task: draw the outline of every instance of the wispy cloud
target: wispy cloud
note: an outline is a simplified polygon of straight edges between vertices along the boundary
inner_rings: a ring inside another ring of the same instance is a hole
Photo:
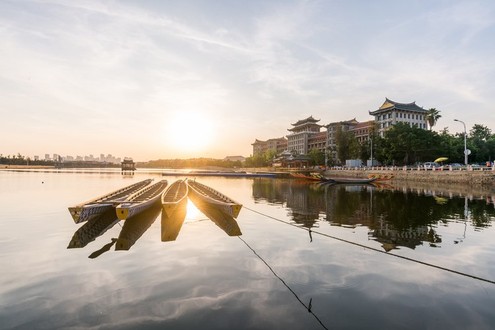
[[[492,115],[495,47],[492,42],[494,28],[495,6],[483,2],[413,3],[407,4],[383,2],[370,3],[311,1],[254,2],[241,6],[235,3],[224,6],[199,2],[193,5],[171,4],[167,2],[71,1],[60,0],[34,1],[0,1],[0,31],[2,60],[0,64],[0,114],[14,123],[22,122],[33,131],[45,127],[61,133],[76,122],[80,134],[100,134],[110,122],[117,120],[120,125],[134,127],[135,140],[152,148],[156,144],[146,131],[151,127],[160,131],[160,124],[176,111],[202,111],[226,126],[224,132],[236,138],[231,147],[236,153],[250,154],[251,144],[257,136],[263,139],[283,136],[290,123],[311,114],[327,122],[357,117],[360,121],[370,119],[368,113],[386,97],[405,102],[414,101],[426,107],[435,107],[443,111],[442,121],[463,112],[471,103],[470,121],[495,123]],[[13,123],[7,127],[9,134],[16,135]],[[11,153],[21,152],[19,143]],[[143,119],[136,122],[136,113]],[[222,153],[229,147],[222,144]]]

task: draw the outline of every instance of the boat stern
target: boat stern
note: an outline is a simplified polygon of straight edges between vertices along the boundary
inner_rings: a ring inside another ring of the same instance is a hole
[[[80,207],[75,206],[77,207],[69,207],[68,209],[73,219],[76,224],[82,221],[80,219],[82,208]]]
[[[129,208],[128,206],[124,204],[121,204],[116,207],[116,213],[119,220],[124,220],[128,218],[129,216]]]
[[[242,206],[241,204],[235,204],[234,206],[233,204],[232,211],[232,216],[236,219],[239,214],[241,210]]]

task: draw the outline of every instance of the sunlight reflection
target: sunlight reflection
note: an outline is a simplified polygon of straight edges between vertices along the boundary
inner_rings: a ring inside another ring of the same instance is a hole
[[[205,216],[189,199],[187,206],[187,211],[186,218],[185,222],[194,222],[205,218]]]

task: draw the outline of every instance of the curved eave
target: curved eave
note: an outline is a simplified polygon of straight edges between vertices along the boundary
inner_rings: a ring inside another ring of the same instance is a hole
[[[376,115],[387,112],[395,110],[397,111],[414,112],[419,112],[426,113],[427,111],[428,110],[418,107],[415,109],[410,109],[406,108],[406,109],[395,106],[393,107],[386,108],[384,109],[380,109],[372,111],[369,111],[369,115]]]

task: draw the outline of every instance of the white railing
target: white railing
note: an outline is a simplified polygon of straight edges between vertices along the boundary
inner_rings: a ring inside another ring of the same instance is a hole
[[[355,167],[337,166],[329,167],[328,170],[340,170],[371,171],[433,171],[482,171],[495,171],[495,165],[490,167],[486,166],[475,166],[471,165],[460,167],[453,167],[449,165],[445,166],[430,168],[426,168],[423,166],[382,166],[364,167],[366,166],[359,167]]]

